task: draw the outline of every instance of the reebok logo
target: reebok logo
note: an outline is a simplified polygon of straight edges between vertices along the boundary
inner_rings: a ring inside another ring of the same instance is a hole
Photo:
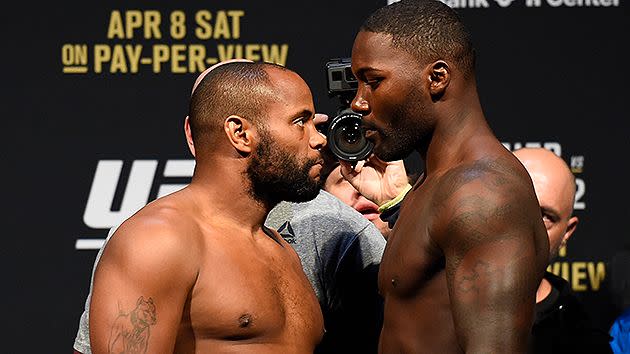
[[[294,244],[296,243],[295,238],[295,234],[293,229],[289,221],[286,221],[278,230],[278,232],[285,241],[290,244]]]

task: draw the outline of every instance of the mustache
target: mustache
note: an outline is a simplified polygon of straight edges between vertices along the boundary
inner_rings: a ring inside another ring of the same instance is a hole
[[[322,166],[324,165],[324,161],[323,158],[319,157],[321,158],[316,158],[308,159],[304,165],[304,169],[306,170],[310,170],[310,168],[318,164],[322,165]]]
[[[377,130],[378,132],[378,128],[373,124],[369,122],[368,122],[364,119],[362,119],[361,122],[361,127],[363,131],[368,130]]]

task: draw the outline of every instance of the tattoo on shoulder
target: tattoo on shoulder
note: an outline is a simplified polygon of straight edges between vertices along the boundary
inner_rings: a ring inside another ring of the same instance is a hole
[[[448,240],[451,248],[450,266],[454,269],[459,268],[459,264],[471,250],[481,246],[487,247],[493,244],[498,244],[512,240],[518,240],[524,234],[515,230],[524,230],[528,219],[525,210],[510,200],[490,198],[482,193],[477,193],[460,198],[458,205],[454,206],[445,220],[446,224],[444,238]],[[515,257],[521,252],[525,252],[526,243],[517,243],[517,249],[510,249]],[[475,270],[487,269],[491,264],[475,264]]]
[[[150,327],[156,324],[157,320],[156,315],[156,307],[151,297],[145,300],[142,296],[137,300],[136,307],[127,313],[125,313],[121,310],[112,327],[108,347],[108,353],[125,354],[139,354],[147,352],[148,342],[150,335]]]
[[[497,160],[483,160],[470,164],[464,165],[454,169],[442,178],[436,197],[433,202],[440,203],[448,199],[463,187],[474,181],[479,181],[484,188],[503,194],[506,193],[514,193],[515,189],[520,183],[520,178],[515,171],[505,166],[505,164]]]

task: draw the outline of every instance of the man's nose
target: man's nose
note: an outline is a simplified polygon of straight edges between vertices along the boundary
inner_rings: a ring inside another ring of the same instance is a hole
[[[316,129],[315,124],[310,124],[310,136],[309,143],[311,148],[317,150],[319,150],[325,147],[327,143],[327,138]]]
[[[365,115],[369,113],[370,109],[368,102],[365,98],[364,94],[363,94],[362,90],[358,89],[356,96],[354,98],[351,103],[351,109],[356,112]]]

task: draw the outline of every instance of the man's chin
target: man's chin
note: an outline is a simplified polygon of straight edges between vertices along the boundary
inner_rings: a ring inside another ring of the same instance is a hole
[[[297,193],[286,197],[285,201],[298,203],[307,202],[312,200],[317,197],[318,193],[319,195],[320,187],[315,190],[303,191],[299,193]]]
[[[374,148],[374,154],[381,160],[386,162],[397,161],[395,160],[400,160],[407,155],[402,155],[404,157],[399,157],[401,154],[395,151]]]
[[[404,159],[408,156],[413,152],[413,148],[407,149],[401,146],[391,146],[385,143],[381,142],[375,146],[373,152],[380,160],[388,162],[400,160]]]

